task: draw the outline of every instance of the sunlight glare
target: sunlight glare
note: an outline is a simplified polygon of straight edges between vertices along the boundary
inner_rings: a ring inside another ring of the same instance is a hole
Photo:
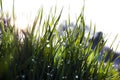
[[[83,5],[84,0],[15,0],[15,21],[16,19],[15,25],[20,29],[26,29],[27,26],[31,26],[32,25],[36,15],[37,15],[39,9],[42,7],[44,8],[44,19],[49,13],[51,8],[57,6],[57,10],[58,12],[63,8],[61,7],[65,8],[63,10],[62,16],[60,22],[62,22],[67,19],[68,15],[70,12],[71,22],[75,22],[76,18],[77,18],[81,11],[81,9]],[[119,0],[85,0],[85,13],[84,11],[86,25],[90,26],[90,22],[92,22],[93,25],[97,25],[96,26],[97,33],[99,31],[101,31],[106,34],[108,34],[112,33],[112,34],[109,38],[108,42],[110,42],[114,39],[115,35],[119,34],[119,35],[116,42],[119,43],[120,41],[120,33],[119,28],[120,24],[119,20],[120,21],[120,2]],[[4,12],[8,12],[12,17],[12,10],[13,0],[2,0],[3,2],[3,8]],[[110,45],[110,43],[108,43],[106,44]]]

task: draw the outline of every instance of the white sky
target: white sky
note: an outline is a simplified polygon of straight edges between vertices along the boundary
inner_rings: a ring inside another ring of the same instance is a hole
[[[47,14],[49,13],[50,8],[55,6],[56,4],[59,12],[61,8],[64,7],[63,13],[61,19],[64,20],[66,19],[69,12],[70,12],[71,16],[71,20],[74,22],[76,18],[79,14],[81,11],[81,10],[83,3],[84,0],[15,0],[15,9],[16,21],[16,25],[23,29],[24,28],[28,25],[26,24],[32,24],[32,22],[37,14],[39,8],[43,6],[44,10],[44,13]],[[91,21],[94,24],[96,24],[96,27],[97,31],[103,31],[106,35],[108,32],[108,34],[112,33],[112,34],[109,38],[108,44],[106,45],[109,45],[109,41],[111,43],[117,33],[118,34],[120,35],[119,26],[120,28],[120,8],[120,0],[86,0],[85,5],[85,16],[86,24],[88,24],[89,25]],[[5,12],[9,12],[10,15],[12,12],[12,4],[13,0],[3,0],[3,9]],[[120,36],[118,36],[118,38],[116,42],[116,45],[120,40]],[[117,51],[120,51],[120,47],[119,50]],[[70,7],[70,11],[69,9]]]

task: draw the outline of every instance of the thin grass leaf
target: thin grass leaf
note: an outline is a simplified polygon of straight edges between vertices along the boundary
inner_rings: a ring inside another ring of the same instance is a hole
[[[90,38],[90,35],[91,31],[92,23],[90,23],[90,29],[86,39],[85,45],[86,44],[87,46]]]
[[[15,1],[13,0],[12,11],[13,23],[13,27],[15,27],[15,10],[14,12],[15,8],[14,6],[15,4],[14,5]]]
[[[35,19],[32,27],[32,32],[31,30],[32,35],[33,35],[38,21],[39,20],[40,12],[39,12]]]
[[[58,24],[58,22],[60,19],[62,12],[63,9],[61,9],[60,13],[57,19],[56,20],[51,32],[50,33],[49,38],[48,36],[48,40],[49,40],[55,29],[57,24]]]
[[[84,7],[83,5],[81,12],[76,21],[76,25],[77,25],[83,15],[84,11]]]
[[[40,26],[42,21],[43,15],[43,8],[41,8],[40,12],[39,10],[40,15],[39,22],[39,26]]]
[[[2,12],[3,10],[2,0],[0,0],[0,4],[1,10]]]
[[[68,18],[68,26],[69,26],[71,21],[70,18],[70,7],[69,5],[69,9]]]
[[[111,49],[112,47],[112,46],[117,38],[118,36],[118,34],[117,34],[112,42],[110,46]]]

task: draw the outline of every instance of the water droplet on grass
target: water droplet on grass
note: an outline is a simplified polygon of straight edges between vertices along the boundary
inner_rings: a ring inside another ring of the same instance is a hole
[[[76,75],[75,78],[78,79],[78,75]]]
[[[64,59],[60,60],[63,62],[64,62]]]
[[[48,67],[49,68],[50,68],[49,64]]]
[[[48,49],[50,46],[50,44],[47,44]]]
[[[48,77],[50,74],[51,73],[47,73]]]
[[[33,62],[35,62],[35,59],[32,59]]]
[[[61,78],[64,79],[64,76]]]
[[[53,77],[53,74],[49,75],[52,77]]]
[[[63,76],[62,79],[67,79],[67,76]]]
[[[22,78],[25,78],[25,75],[21,75]]]

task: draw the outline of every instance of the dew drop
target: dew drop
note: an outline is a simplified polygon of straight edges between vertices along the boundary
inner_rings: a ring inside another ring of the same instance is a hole
[[[49,68],[50,68],[49,64],[48,67]]]
[[[47,73],[48,77],[50,74],[51,73]]]
[[[25,78],[25,75],[21,75],[22,78]]]
[[[50,44],[47,44],[48,49],[50,46]]]
[[[49,75],[52,77],[53,77],[53,74]]]
[[[36,60],[32,59],[33,62],[36,62],[34,61]]]
[[[64,77],[63,75],[62,79],[66,78]]]
[[[63,76],[62,79],[67,79],[67,76]]]
[[[75,78],[78,79],[78,75],[76,75]]]
[[[79,45],[82,46],[82,44]]]

